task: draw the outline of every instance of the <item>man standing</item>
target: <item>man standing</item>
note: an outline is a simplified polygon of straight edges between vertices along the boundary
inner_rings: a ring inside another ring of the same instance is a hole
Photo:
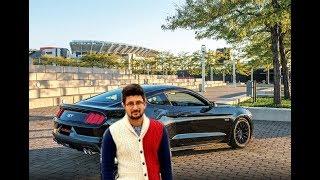
[[[161,122],[148,118],[144,113],[146,106],[146,99],[145,94],[141,86],[137,84],[131,84],[123,88],[122,93],[122,104],[127,114],[120,120],[111,125],[104,133],[101,150],[101,173],[102,179],[114,179],[115,166],[114,163],[115,158],[117,158],[118,166],[117,179],[120,180],[138,180],[142,179],[159,180],[171,180],[172,176],[171,155],[168,134],[165,128]]]

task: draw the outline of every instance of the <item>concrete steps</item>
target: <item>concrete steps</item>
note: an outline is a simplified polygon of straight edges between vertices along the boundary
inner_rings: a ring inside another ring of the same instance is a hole
[[[128,74],[128,72],[124,70],[121,71],[117,70],[97,68],[68,67],[58,66],[50,66],[30,65],[29,78],[29,107],[30,109],[34,108],[52,106],[56,106],[63,102],[66,103],[74,103],[86,98],[90,97],[103,92],[126,86],[128,84],[134,83],[141,84],[147,84],[164,85],[162,84],[173,85],[183,87],[197,91],[199,90],[199,84],[201,84],[201,79],[180,79],[175,75],[148,75]],[[207,81],[205,87],[225,86],[226,84],[221,81]]]

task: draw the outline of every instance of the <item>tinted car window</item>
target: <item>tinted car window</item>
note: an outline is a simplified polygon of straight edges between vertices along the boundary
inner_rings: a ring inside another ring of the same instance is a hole
[[[104,93],[98,95],[90,98],[87,100],[99,102],[111,103],[109,104],[115,103],[121,101],[122,95],[120,90],[115,90],[111,91]]]
[[[170,105],[170,104],[168,100],[165,95],[166,94],[161,93],[159,94],[158,94],[148,97],[147,100],[150,104],[161,105]]]
[[[196,97],[190,94],[183,92],[166,92],[168,99],[174,107],[175,106],[205,106],[204,102],[203,102]]]

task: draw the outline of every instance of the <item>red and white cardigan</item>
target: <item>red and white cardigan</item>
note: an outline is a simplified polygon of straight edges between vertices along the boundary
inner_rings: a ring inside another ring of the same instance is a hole
[[[101,157],[101,175],[102,179],[114,179],[113,175],[115,170],[114,163],[115,156],[117,158],[118,164],[118,180],[138,180],[142,179],[147,180],[148,179],[153,180],[168,179],[172,180],[172,174],[171,157],[168,134],[162,123],[156,120],[150,119],[144,115],[143,118],[144,118],[141,130],[140,136],[138,136],[129,121],[126,114],[122,119],[112,124],[104,134],[102,142]]]

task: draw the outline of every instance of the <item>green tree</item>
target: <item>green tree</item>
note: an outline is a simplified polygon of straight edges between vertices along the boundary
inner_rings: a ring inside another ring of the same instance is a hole
[[[242,75],[249,76],[251,72],[251,67],[249,66],[247,66],[249,65],[245,63],[240,61],[241,60],[237,60],[236,63],[236,71],[237,73]]]
[[[206,0],[186,0],[186,4],[177,8],[174,16],[167,17],[167,24],[162,26],[163,29],[167,29],[174,30],[178,28],[184,28],[192,30],[195,30],[196,38],[200,39],[204,38],[225,39],[228,43],[233,44],[250,42],[250,38],[256,34],[268,32],[270,35],[269,43],[271,44],[271,48],[274,71],[274,102],[277,106],[281,104],[280,91],[280,71],[279,48],[279,38],[283,28],[288,28],[289,26],[286,20],[288,19],[288,11],[290,15],[290,0],[257,0],[251,1],[247,0],[229,1],[222,0],[218,1]]]
[[[48,55],[44,55],[40,57],[40,62],[39,59],[33,59],[33,64],[38,65],[53,65],[53,64],[61,66],[77,66],[77,64],[78,64],[76,59],[60,57],[56,57]]]
[[[289,30],[285,31],[287,32],[282,32],[280,27],[279,45],[281,64],[283,76],[284,92],[284,98],[287,99],[291,99],[289,74],[289,70],[288,63],[290,61],[291,55],[290,40],[288,40],[290,36]]]
[[[87,64],[92,67],[108,68],[112,68],[123,69],[127,68],[127,63],[124,59],[124,58],[119,55],[114,54],[98,53],[90,53],[80,58],[80,61]]]
[[[248,66],[249,66],[254,70],[261,68],[263,68],[267,73],[266,78],[268,85],[270,81],[270,75],[269,77],[270,71],[269,71],[273,66],[272,55],[273,55],[271,50],[271,45],[269,42],[269,33],[265,32],[266,33],[261,33],[258,35],[253,36],[250,41],[243,50],[244,50],[245,57],[243,57],[251,60],[248,62]]]
[[[174,74],[180,69],[179,62],[180,61],[179,57],[174,55],[173,53],[166,51],[167,52],[163,52],[162,55],[161,62],[160,60],[159,66],[161,66],[160,70],[161,69],[165,74]]]

